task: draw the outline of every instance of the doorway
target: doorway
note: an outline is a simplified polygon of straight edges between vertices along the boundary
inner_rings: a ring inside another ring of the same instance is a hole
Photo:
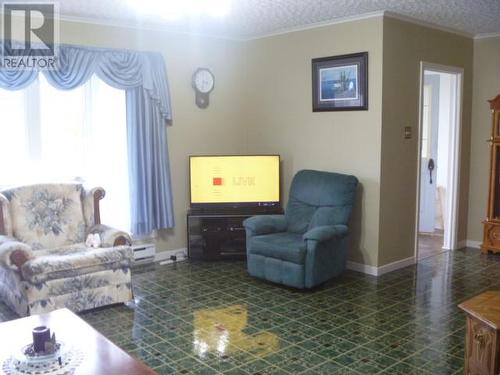
[[[457,215],[460,148],[461,109],[462,105],[462,85],[463,69],[426,63],[421,63],[421,70],[419,149],[418,204],[416,227],[416,258],[421,259],[457,248]]]

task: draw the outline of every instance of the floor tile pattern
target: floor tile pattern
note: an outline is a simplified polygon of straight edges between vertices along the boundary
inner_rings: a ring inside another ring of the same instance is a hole
[[[376,278],[350,271],[314,291],[301,292],[257,280],[248,276],[243,262],[192,263],[186,262],[166,266],[152,265],[135,269],[133,275],[136,304],[132,306],[117,305],[84,313],[80,316],[118,345],[153,368],[160,374],[228,374],[232,375],[301,374],[399,374],[410,375],[463,374],[465,316],[455,305],[485,290],[500,288],[500,256],[483,255],[477,250],[467,249],[438,255],[421,260],[418,264]],[[0,301],[0,321],[15,319],[14,315]]]

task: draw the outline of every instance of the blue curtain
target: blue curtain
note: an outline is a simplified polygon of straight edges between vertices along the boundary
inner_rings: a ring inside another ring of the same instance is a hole
[[[132,232],[139,235],[149,234],[154,230],[173,227],[174,221],[166,129],[166,125],[171,123],[171,110],[166,70],[162,56],[157,53],[92,48],[64,45],[58,45],[57,70],[41,70],[51,85],[61,90],[71,90],[87,82],[94,74],[108,84],[118,89],[126,90],[129,170],[130,179]],[[9,90],[20,90],[28,86],[37,78],[39,71],[32,69],[19,70],[0,67],[0,87]]]

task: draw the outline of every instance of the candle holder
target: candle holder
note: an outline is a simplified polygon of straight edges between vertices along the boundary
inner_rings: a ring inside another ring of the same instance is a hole
[[[52,333],[52,336],[49,328],[45,326],[39,326],[32,329],[33,342],[25,347],[24,354],[28,357],[39,357],[49,356],[55,354],[59,350],[60,344],[56,340],[55,333]]]
[[[65,375],[73,374],[75,370],[83,361],[84,355],[81,349],[74,345],[69,345],[62,341],[57,342],[53,333],[45,326],[35,327],[32,331],[34,341],[18,349],[14,349],[12,354],[0,362],[0,374],[11,375],[38,375],[42,374]]]
[[[38,326],[40,327],[36,327],[32,330],[33,342],[33,348],[36,354],[37,353],[45,352],[45,343],[49,341],[50,341],[50,330],[48,327],[44,326]]]

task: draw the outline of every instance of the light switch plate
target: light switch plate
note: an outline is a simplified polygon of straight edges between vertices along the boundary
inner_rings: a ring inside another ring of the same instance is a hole
[[[406,126],[404,129],[404,138],[407,139],[411,139],[412,137],[412,130],[411,126]]]

